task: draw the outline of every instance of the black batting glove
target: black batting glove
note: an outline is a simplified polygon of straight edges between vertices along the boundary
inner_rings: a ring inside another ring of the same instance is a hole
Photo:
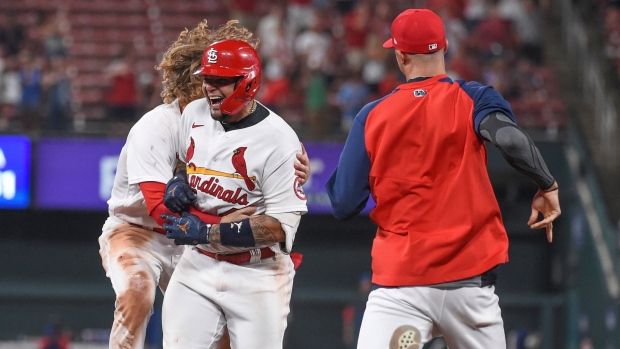
[[[189,206],[196,198],[196,196],[189,184],[183,178],[175,176],[167,183],[164,198],[164,204],[171,212],[180,213],[186,210]]]
[[[167,231],[166,236],[167,237],[174,240],[175,245],[186,245],[209,244],[208,236],[211,225],[203,222],[199,217],[188,212],[183,212],[181,217],[177,217],[169,214],[163,214],[160,216],[170,222],[163,224],[163,228]]]

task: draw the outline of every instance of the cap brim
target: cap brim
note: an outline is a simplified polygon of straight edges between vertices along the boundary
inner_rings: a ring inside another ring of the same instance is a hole
[[[392,48],[394,47],[393,43],[393,39],[391,38],[384,42],[384,44],[382,46],[385,48]]]

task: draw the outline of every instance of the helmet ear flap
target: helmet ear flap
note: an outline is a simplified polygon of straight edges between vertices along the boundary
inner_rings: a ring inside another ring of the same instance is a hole
[[[222,112],[232,115],[237,113],[248,103],[253,100],[260,87],[260,75],[255,71],[250,71],[239,81],[233,93],[226,98],[222,103],[220,107]]]

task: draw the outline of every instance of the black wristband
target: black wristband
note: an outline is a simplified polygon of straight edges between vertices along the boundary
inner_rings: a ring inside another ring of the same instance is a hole
[[[243,247],[255,247],[255,241],[249,218],[247,218],[238,222],[224,223],[220,223],[220,237],[222,245],[226,246]]]

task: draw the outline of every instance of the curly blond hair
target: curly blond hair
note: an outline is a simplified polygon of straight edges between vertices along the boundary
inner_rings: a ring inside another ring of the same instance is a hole
[[[163,76],[161,97],[166,104],[172,103],[177,97],[182,108],[190,102],[203,97],[201,88],[202,80],[193,76],[192,73],[196,71],[201,64],[201,58],[206,47],[215,42],[227,39],[238,39],[247,42],[255,48],[258,44],[258,39],[252,39],[253,33],[246,28],[234,26],[239,22],[235,20],[231,20],[214,30],[208,27],[207,20],[203,20],[193,30],[184,29],[176,40],[163,55],[161,63],[154,69],[163,71]]]

